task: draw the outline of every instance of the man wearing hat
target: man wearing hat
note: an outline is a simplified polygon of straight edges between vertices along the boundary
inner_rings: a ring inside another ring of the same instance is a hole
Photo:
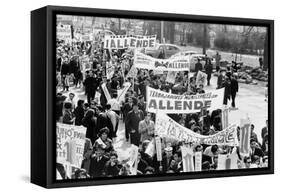
[[[144,113],[140,110],[139,109],[137,101],[133,101],[133,108],[128,114],[125,121],[125,132],[127,141],[128,141],[130,137],[131,143],[137,146],[139,146],[140,142],[140,135],[138,131],[139,123],[140,121],[144,119]]]

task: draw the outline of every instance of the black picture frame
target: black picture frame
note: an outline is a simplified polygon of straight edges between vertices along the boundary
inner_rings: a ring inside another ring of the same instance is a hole
[[[274,20],[269,20],[207,16],[178,14],[117,10],[86,8],[51,6],[47,6],[31,12],[31,182],[38,185],[49,188],[98,185],[146,182],[192,179],[221,177],[270,174],[274,174]],[[92,16],[114,17],[171,21],[186,22],[209,23],[221,24],[244,25],[263,26],[268,28],[268,49],[269,53],[268,64],[270,64],[268,68],[269,77],[268,84],[269,102],[268,100],[269,120],[269,167],[257,169],[230,170],[205,172],[199,172],[156,176],[138,176],[107,178],[101,178],[94,180],[87,179],[85,180],[75,180],[55,181],[55,143],[56,137],[55,128],[55,78],[54,70],[56,45],[55,44],[55,28],[56,22],[55,18],[56,14]]]

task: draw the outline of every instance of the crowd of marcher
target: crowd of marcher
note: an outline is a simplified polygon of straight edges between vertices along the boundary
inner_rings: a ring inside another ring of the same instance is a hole
[[[167,72],[158,73],[152,70],[136,69],[136,76],[127,76],[133,65],[133,54],[131,50],[109,50],[96,47],[89,42],[66,43],[61,40],[57,40],[56,73],[56,122],[72,125],[83,126],[87,129],[84,150],[84,157],[81,168],[76,170],[72,177],[62,176],[66,178],[75,178],[125,176],[132,174],[127,161],[120,161],[117,152],[114,148],[114,143],[117,138],[118,130],[125,130],[124,140],[139,147],[137,162],[137,175],[144,174],[178,173],[183,172],[182,155],[180,146],[187,142],[167,141],[162,138],[162,159],[159,163],[156,154],[150,155],[145,151],[152,140],[154,142],[155,114],[146,111],[146,86],[177,94],[191,95],[205,93],[205,88],[203,84],[196,85],[197,71],[204,71],[207,75],[207,85],[210,85],[210,81],[213,74],[213,68],[211,60],[206,57],[204,67],[199,58],[195,66],[195,72],[177,72],[174,84],[166,82]],[[239,153],[239,147],[211,145],[212,146],[191,144],[194,152],[202,152],[202,170],[216,170],[218,165],[218,154],[224,154],[237,153],[238,168],[245,168],[266,167],[268,162],[267,154],[268,150],[268,125],[262,129],[261,134],[256,134],[254,124],[252,124],[250,141],[251,151],[249,155],[244,156]],[[203,110],[197,113],[187,114],[168,114],[173,120],[197,133],[204,135],[212,135],[222,130],[221,108],[213,111]],[[216,69],[218,76],[216,89],[225,88],[223,104],[227,105],[231,100],[231,107],[236,109],[235,98],[239,88],[234,67],[230,66],[223,70],[217,62]],[[126,93],[124,101],[117,101],[118,90],[123,88],[124,82],[130,82],[131,86]],[[106,74],[106,65],[109,61],[114,65],[114,73],[109,80]],[[108,100],[101,85],[105,84],[112,99]],[[66,175],[60,163],[56,165],[62,175]],[[75,89],[83,90],[84,95],[78,95]],[[257,135],[262,136],[262,142],[258,141]],[[119,129],[122,125],[126,129]],[[239,137],[239,126],[238,129],[238,139]]]

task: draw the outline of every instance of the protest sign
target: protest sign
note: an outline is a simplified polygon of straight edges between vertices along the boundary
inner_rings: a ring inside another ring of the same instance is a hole
[[[126,76],[126,79],[130,78],[128,77],[135,78],[136,78],[137,74],[137,70],[134,65],[133,65],[129,71]]]
[[[198,87],[201,83],[204,87],[207,83],[207,74],[201,71],[198,71],[196,79],[196,84]]]
[[[249,118],[245,119],[240,119],[240,146],[239,144],[240,149],[240,153],[243,154],[248,155],[250,152],[250,137],[251,135],[250,122]]]
[[[106,62],[106,75],[107,79],[111,79],[114,74],[115,67],[114,66],[112,63],[113,62]]]
[[[56,137],[56,142],[57,148],[56,146],[57,154],[57,162],[60,163],[64,164],[65,162],[69,162],[70,164],[80,168],[82,163],[84,150],[85,138],[86,132],[86,128],[82,126],[77,126],[59,123],[57,123],[56,131],[57,139]]]
[[[175,80],[177,72],[173,71],[169,71],[167,74],[166,82],[174,84],[175,82]]]
[[[137,175],[137,169],[138,165],[137,161],[138,155],[138,147],[132,144],[130,149],[129,152],[129,161],[126,163],[129,164],[130,168],[131,175]]]
[[[151,140],[148,145],[145,151],[145,153],[149,155],[151,157],[153,157],[155,153],[155,140]]]
[[[184,145],[182,146],[181,147],[182,157],[183,167],[183,171],[186,172],[193,172],[195,169],[194,168],[193,151],[191,147],[189,146]]]
[[[59,171],[57,169],[56,171],[56,180],[62,180],[63,179]]]
[[[195,152],[194,156],[195,158],[195,171],[201,171],[202,169],[202,152]]]
[[[124,102],[125,100],[125,95],[130,87],[131,85],[131,83],[130,82],[126,82],[122,85],[125,86],[121,89],[118,89],[117,92],[118,95],[117,100],[119,102]]]
[[[229,108],[224,108],[226,109],[223,109],[221,114],[222,116],[221,115],[222,128],[227,128],[229,125],[229,110],[230,112]]]
[[[157,161],[162,161],[162,153],[161,142],[161,138],[159,137],[155,137],[156,152],[157,156]]]
[[[102,89],[107,100],[108,102],[111,98],[111,96],[107,88],[106,83],[103,83],[101,86]]]
[[[238,169],[238,167],[237,163],[238,157],[236,153],[231,153],[233,154],[219,154],[218,157],[218,163],[217,170],[223,170],[234,169]]]
[[[214,110],[222,107],[223,103],[224,93],[224,88],[205,93],[206,94],[190,95],[178,95],[169,93],[154,89],[148,86],[147,87],[147,111],[154,113],[158,112],[182,114],[183,113],[187,114],[190,113],[200,112],[203,107],[210,110]]]
[[[58,26],[57,24],[56,31],[57,39],[61,40],[70,41],[72,40],[71,29],[71,25],[65,25],[59,24]]]
[[[117,92],[117,101],[120,102],[125,101],[125,95],[128,89],[130,88],[131,84],[130,82],[126,82],[122,85],[125,86],[121,89],[118,89]],[[102,89],[104,93],[107,100],[108,101],[112,100],[111,99],[111,96],[107,88],[106,83],[103,83],[101,86]]]
[[[134,64],[136,68],[139,68],[151,70],[173,71],[189,71],[190,69],[190,62],[189,57],[181,56],[179,56],[167,59],[157,59],[137,51],[136,50],[134,57]]]
[[[104,48],[109,49],[115,49],[134,48],[151,48],[155,47],[156,41],[156,35],[146,36],[125,35],[105,35],[104,42]]]
[[[155,133],[161,137],[165,137],[173,139],[177,141],[183,141],[191,143],[201,144],[214,145],[216,144],[219,145],[238,146],[237,129],[236,131],[237,126],[235,125],[229,126],[228,128],[224,129],[216,134],[207,136],[196,133],[189,129],[179,124],[175,121],[165,114],[160,114],[159,112],[156,116],[155,129]]]

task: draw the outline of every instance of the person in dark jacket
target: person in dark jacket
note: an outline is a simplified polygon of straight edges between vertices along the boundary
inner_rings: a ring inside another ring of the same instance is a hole
[[[93,111],[95,110],[89,109],[86,113],[85,117],[83,118],[81,123],[82,123],[83,126],[87,128],[86,133],[86,137],[90,139],[92,141],[90,142],[95,142],[96,138],[97,140],[98,132],[96,124],[96,118],[94,116],[95,112]]]
[[[227,76],[226,78],[222,85],[225,89],[224,94],[224,99],[223,104],[226,105],[227,105],[228,100],[230,100],[231,92],[231,81]]]
[[[201,63],[199,58],[198,57],[197,62],[195,65],[195,72],[198,73],[198,71],[202,71],[203,67],[202,63]]]
[[[70,102],[66,102],[64,105],[63,121],[64,124],[68,124],[72,125],[75,119],[75,117],[71,110],[72,110],[72,104]]]
[[[213,68],[211,62],[211,61],[212,60],[208,59],[206,60],[205,71],[207,75],[207,85],[209,86],[210,85],[210,81]]]
[[[238,88],[239,88],[237,79],[236,75],[233,75],[231,78],[231,94],[232,102],[231,104],[234,109],[235,107],[235,101],[236,93],[238,92]]]
[[[75,125],[82,125],[82,120],[84,117],[85,112],[84,107],[84,100],[78,100],[77,105],[77,106],[74,111],[74,114],[76,118],[75,121]]]
[[[90,164],[90,168],[89,173],[92,178],[95,177],[100,177],[105,176],[105,171],[104,173],[105,166],[109,159],[109,157],[108,157],[104,154],[104,150],[101,148],[96,148],[98,149],[94,152],[96,153],[92,155]]]
[[[85,88],[85,92],[87,96],[87,100],[90,105],[91,101],[92,100],[95,98],[95,94],[98,86],[98,81],[96,77],[95,75],[94,77],[93,71],[90,71],[89,73],[89,77],[86,78],[84,82]]]
[[[130,137],[131,143],[137,146],[139,146],[140,142],[140,135],[138,131],[139,123],[140,121],[144,119],[144,113],[140,110],[139,109],[137,102],[133,102],[133,110],[130,111],[127,116],[125,122],[125,133],[127,141],[129,140],[129,136]]]
[[[106,177],[114,177],[119,175],[120,170],[122,167],[123,166],[119,164],[117,158],[118,160],[118,155],[114,152],[110,154],[110,159],[106,164],[104,169],[104,173]]]
[[[112,139],[114,132],[112,123],[110,119],[104,111],[104,110],[101,106],[97,106],[98,109],[97,110],[98,115],[97,116],[97,130],[98,132],[103,128],[107,127],[109,129],[109,133],[108,136],[111,140]]]
[[[138,164],[137,170],[141,173],[144,174],[145,170],[148,166],[148,164],[145,160],[141,158],[141,154],[139,151],[138,156],[137,162]]]
[[[225,79],[226,70],[222,69],[219,71],[219,73],[217,81],[217,89],[219,89],[223,87],[224,86],[222,86]]]

